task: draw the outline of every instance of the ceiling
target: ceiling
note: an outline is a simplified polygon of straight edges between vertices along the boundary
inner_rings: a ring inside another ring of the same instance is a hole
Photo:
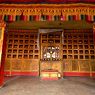
[[[7,28],[11,30],[12,29],[36,29],[47,28],[52,29],[56,28],[59,29],[59,28],[66,29],[92,29],[93,27],[93,23],[91,23],[84,21],[31,21],[33,22],[25,21],[18,21],[16,22],[12,22],[7,24]]]
[[[28,4],[33,3],[61,3],[59,4],[66,3],[95,3],[95,0],[0,0],[0,3],[11,3],[9,4],[14,3],[30,3]]]

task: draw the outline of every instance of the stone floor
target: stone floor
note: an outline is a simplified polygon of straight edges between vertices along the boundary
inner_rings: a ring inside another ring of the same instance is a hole
[[[55,81],[52,80],[52,81],[41,80],[41,79],[37,77],[33,77],[19,76],[15,76],[17,77],[12,77],[11,79],[6,81],[6,83],[4,87],[0,89],[0,95],[95,95],[95,79],[82,77],[66,77],[62,79]]]

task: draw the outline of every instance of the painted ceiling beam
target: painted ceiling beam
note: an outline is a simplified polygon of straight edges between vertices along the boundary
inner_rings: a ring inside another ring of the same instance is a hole
[[[0,3],[61,3],[59,4],[66,3],[95,3],[95,0],[0,0]]]

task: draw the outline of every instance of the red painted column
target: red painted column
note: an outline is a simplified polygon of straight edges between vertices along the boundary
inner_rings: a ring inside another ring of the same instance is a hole
[[[5,56],[5,47],[7,47],[3,45],[5,45],[4,36],[4,32],[6,25],[3,21],[0,21],[0,87],[2,87],[4,83],[4,70]]]
[[[94,45],[95,47],[95,22],[93,25],[93,33]]]

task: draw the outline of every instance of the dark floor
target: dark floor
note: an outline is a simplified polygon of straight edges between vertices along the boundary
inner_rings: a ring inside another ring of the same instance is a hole
[[[41,80],[41,79],[37,77],[33,77],[21,76],[23,77],[19,76],[15,76],[17,77],[12,77],[11,79],[6,81],[6,83],[4,87],[0,89],[0,95],[95,95],[95,79],[91,78],[79,77],[66,77],[62,79],[55,81],[51,81]]]

